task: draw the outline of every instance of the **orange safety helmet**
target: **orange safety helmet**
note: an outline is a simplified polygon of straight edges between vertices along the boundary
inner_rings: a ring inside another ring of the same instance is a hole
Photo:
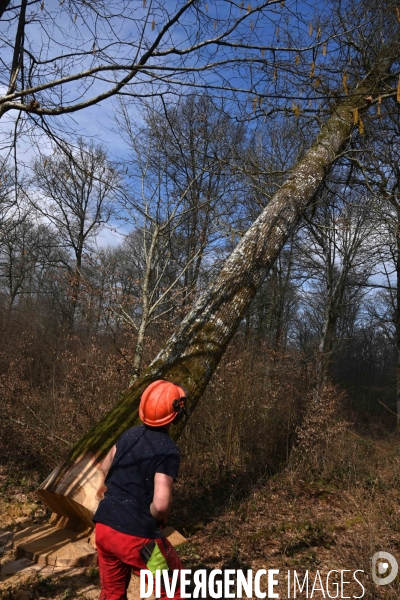
[[[139,418],[147,425],[155,427],[161,427],[171,423],[180,421],[186,412],[186,393],[184,389],[178,385],[165,380],[156,380],[145,389],[141,397],[139,408]]]

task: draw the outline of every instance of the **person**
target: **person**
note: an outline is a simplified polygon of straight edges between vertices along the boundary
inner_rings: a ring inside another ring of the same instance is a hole
[[[157,380],[147,387],[140,398],[139,415],[144,424],[131,428],[124,432],[106,456],[101,466],[105,476],[106,491],[93,517],[96,527],[96,542],[101,588],[100,600],[126,600],[132,571],[140,576],[140,570],[149,568],[146,558],[149,550],[156,551],[168,570],[183,569],[178,555],[170,543],[163,535],[162,528],[171,511],[173,485],[177,477],[180,459],[179,449],[169,434],[170,425],[179,421],[186,412],[186,392],[182,386],[163,380]],[[174,598],[179,600],[181,596],[178,583]],[[161,597],[167,596],[161,585]]]

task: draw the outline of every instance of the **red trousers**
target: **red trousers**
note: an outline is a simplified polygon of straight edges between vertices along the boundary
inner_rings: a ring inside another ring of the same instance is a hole
[[[127,590],[131,577],[132,570],[139,577],[141,569],[146,569],[146,565],[139,553],[140,548],[152,540],[122,533],[113,529],[106,525],[97,522],[96,527],[96,543],[98,555],[98,562],[101,585],[101,592],[99,600],[127,600]],[[180,558],[168,540],[164,538],[156,540],[160,550],[166,559],[171,570],[179,570],[183,568]],[[178,600],[182,599],[178,585],[173,599]],[[161,585],[161,596],[166,597],[165,589]]]

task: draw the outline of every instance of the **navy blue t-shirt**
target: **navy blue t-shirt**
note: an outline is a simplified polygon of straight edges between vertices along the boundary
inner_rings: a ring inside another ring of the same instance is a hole
[[[127,534],[148,538],[159,538],[163,535],[150,511],[150,507],[154,494],[154,479],[155,473],[162,473],[171,476],[175,482],[178,473],[180,458],[179,449],[164,428],[155,428],[144,425],[130,428],[121,435],[116,444],[116,451],[112,464],[105,480],[107,490],[104,497],[100,502],[92,521],[105,524],[117,530]]]

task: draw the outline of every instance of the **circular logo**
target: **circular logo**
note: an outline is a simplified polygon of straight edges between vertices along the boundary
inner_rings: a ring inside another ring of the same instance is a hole
[[[394,556],[387,552],[381,551],[374,554],[372,558],[372,577],[375,584],[380,585],[385,585],[391,583],[396,577],[398,573],[398,565],[397,561]],[[388,574],[385,576],[386,572]]]

